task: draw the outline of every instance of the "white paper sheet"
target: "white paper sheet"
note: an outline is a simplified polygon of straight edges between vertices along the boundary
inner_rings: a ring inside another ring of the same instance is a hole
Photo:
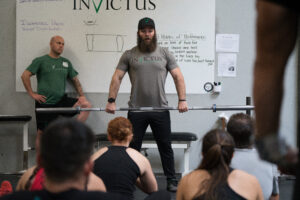
[[[239,34],[216,34],[216,52],[239,52]]]
[[[228,53],[221,53],[219,54],[218,55],[218,76],[229,77],[236,77],[237,60],[237,56],[236,54]]]

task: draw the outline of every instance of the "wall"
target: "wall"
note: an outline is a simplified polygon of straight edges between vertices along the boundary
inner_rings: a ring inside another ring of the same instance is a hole
[[[244,105],[246,96],[252,96],[252,75],[255,52],[255,8],[254,1],[236,0],[216,0],[216,33],[231,33],[240,34],[240,52],[238,53],[237,72],[237,78],[225,78],[215,77],[216,81],[222,82],[222,92],[218,95],[187,95],[189,106],[210,106],[214,103],[218,105]],[[16,40],[15,16],[16,12],[15,7],[15,1],[9,0],[0,0],[0,7],[0,78],[1,82],[0,87],[1,102],[0,109],[0,114],[10,114],[14,115],[23,114],[28,114],[34,116],[34,109],[33,100],[25,93],[19,92],[15,92],[15,64]],[[0,134],[0,171],[12,171],[21,168],[21,135],[20,128],[10,124],[8,125],[1,125]],[[212,111],[191,111],[184,114],[180,114],[175,111],[171,111],[172,125],[173,131],[183,131],[194,132],[200,138],[210,129],[214,126],[220,112],[213,113]],[[294,110],[295,104],[295,68],[291,66],[294,65],[296,59],[292,58],[286,76],[288,76],[286,95],[282,118],[285,132],[281,132],[292,144],[294,140],[295,130],[295,114]],[[96,133],[105,132],[107,122],[115,116],[107,114],[103,112],[93,112],[87,122]],[[97,93],[88,93],[87,97],[95,107],[105,107],[107,98],[107,94]],[[200,160],[200,140],[192,143],[190,164],[192,168],[196,168]],[[161,172],[159,157],[156,150],[151,150],[149,158],[156,172]],[[176,170],[180,172],[182,168],[183,152],[179,150],[175,150]],[[117,105],[121,107],[126,107],[129,95],[127,94],[120,94],[117,99]],[[30,145],[34,145],[35,131],[35,118],[30,122]],[[168,95],[169,103],[172,106],[177,105],[177,95]],[[30,163],[34,164],[34,152],[30,154]],[[126,112],[118,112],[116,115],[126,116]],[[229,116],[233,112],[224,112]]]
[[[136,29],[138,20],[145,16],[153,18],[157,29],[157,36],[163,47],[168,47],[180,65],[182,70],[189,77],[186,81],[187,91],[195,94],[206,93],[203,88],[198,86],[208,82],[213,82],[214,39],[215,27],[215,0],[186,0],[184,5],[180,4],[181,0],[175,0],[153,1],[153,7],[149,4],[145,10],[138,10],[131,4],[130,10],[127,10],[124,4],[126,1],[115,2],[115,6],[120,6],[120,9],[115,11],[105,9],[109,1],[102,2],[101,9],[98,14],[91,5],[89,10],[85,7],[74,10],[75,5],[79,6],[79,1],[66,1],[17,1],[16,10],[17,14],[16,25],[17,44],[16,61],[16,73],[18,77],[22,74],[26,66],[30,64],[33,58],[43,55],[48,53],[48,40],[53,34],[62,35],[65,39],[65,47],[64,56],[70,60],[79,73],[82,85],[86,92],[95,93],[107,93],[111,77],[106,74],[112,74],[120,57],[124,51],[133,47],[136,43]],[[127,94],[130,90],[130,82],[128,76],[125,76],[119,91]],[[175,87],[171,78],[167,78],[166,83],[166,91],[170,93],[176,93]],[[17,91],[25,91],[21,80],[17,77],[16,82]],[[193,45],[191,39],[187,39],[184,35],[196,37],[200,39],[193,39]],[[174,20],[178,14],[186,13],[178,19]],[[181,48],[181,53],[175,52],[174,48]],[[31,38],[36,38],[36,42],[32,43]],[[195,21],[202,26],[194,26]],[[196,53],[191,52],[192,47],[194,48]],[[180,24],[180,30],[175,24]],[[53,16],[53,9],[57,13]],[[189,48],[188,51],[182,47]],[[185,13],[187,9],[189,12]]]

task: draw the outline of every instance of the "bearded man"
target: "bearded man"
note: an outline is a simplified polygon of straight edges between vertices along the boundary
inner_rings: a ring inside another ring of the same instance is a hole
[[[128,72],[132,84],[130,98],[128,104],[130,108],[151,107],[167,107],[168,105],[164,88],[167,75],[169,71],[175,83],[178,96],[178,108],[179,112],[186,112],[188,109],[186,99],[186,93],[184,79],[173,55],[165,48],[158,46],[154,21],[147,17],[140,20],[138,24],[137,41],[137,45],[124,53],[120,59],[117,67],[115,71],[110,84],[108,102],[106,106],[106,112],[114,114],[116,109],[116,104],[115,102],[121,82],[126,72]],[[174,155],[171,145],[171,131],[170,114],[168,110],[161,110],[159,111],[128,111],[128,118],[131,122],[133,126],[133,131],[134,135],[130,147],[140,151],[143,138],[149,124],[156,140],[160,155],[165,176],[167,177],[167,191],[176,192],[177,188],[177,181],[175,176]]]

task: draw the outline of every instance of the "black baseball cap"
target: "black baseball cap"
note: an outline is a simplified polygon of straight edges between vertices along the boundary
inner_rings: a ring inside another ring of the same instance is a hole
[[[143,18],[139,21],[138,26],[138,30],[143,29],[146,27],[151,27],[155,29],[155,24],[153,20],[150,18],[147,17]]]

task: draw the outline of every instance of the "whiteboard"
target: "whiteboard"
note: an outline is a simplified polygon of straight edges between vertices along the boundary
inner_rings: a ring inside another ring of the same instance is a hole
[[[20,76],[35,58],[49,53],[49,39],[55,35],[61,35],[65,40],[65,48],[62,56],[68,58],[79,73],[79,77],[84,91],[96,93],[101,92],[107,93],[112,76],[120,57],[124,51],[136,45],[137,35],[137,24],[140,19],[147,16],[155,20],[159,45],[166,47],[173,53],[184,75],[187,93],[196,94],[206,93],[202,86],[207,82],[213,82],[214,78],[215,55],[214,51],[215,29],[215,0],[98,0],[17,0],[16,9],[16,91],[25,91]],[[131,85],[127,74],[122,82],[119,92],[129,93]],[[166,93],[177,93],[172,78],[169,74],[166,83]],[[36,89],[36,80],[32,84]]]

